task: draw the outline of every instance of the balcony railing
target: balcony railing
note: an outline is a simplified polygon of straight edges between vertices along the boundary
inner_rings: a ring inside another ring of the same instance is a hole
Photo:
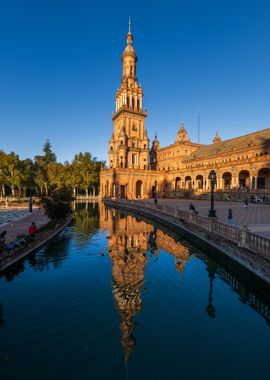
[[[217,220],[214,220],[208,217],[201,216],[185,211],[173,208],[163,205],[150,203],[149,201],[129,200],[122,199],[121,201],[109,199],[105,200],[115,204],[124,204],[132,209],[136,209],[141,210],[152,215],[162,215],[171,217],[176,220],[180,220],[190,225],[196,226],[228,240],[238,245],[262,256],[269,260],[270,258],[270,239],[251,233],[246,227],[240,228],[223,223]]]

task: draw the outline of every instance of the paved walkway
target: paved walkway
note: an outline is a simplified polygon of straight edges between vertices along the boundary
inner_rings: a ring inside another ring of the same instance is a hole
[[[27,209],[0,209],[0,216],[2,223],[0,226],[0,233],[5,230],[7,231],[6,238],[6,243],[7,243],[15,239],[18,234],[27,233],[29,227],[32,222],[35,222],[38,228],[47,223],[48,219],[44,212],[44,208],[40,208],[36,209],[33,209],[33,213],[29,213]]]
[[[10,208],[0,209],[0,227],[13,222],[22,218],[26,218],[25,217],[32,214],[29,212],[28,208],[17,208],[13,207],[15,208]]]
[[[215,203],[216,214],[219,221],[226,223],[227,221],[228,211],[231,207],[232,210],[234,225],[237,226],[247,225],[250,231],[262,236],[270,238],[270,204],[256,204],[250,203],[246,209],[243,203],[225,201],[227,202],[217,201]],[[162,199],[158,199],[158,204],[166,204],[168,207],[177,208],[185,211],[189,211],[189,206],[191,201],[200,216],[208,216],[208,212],[210,207],[210,201],[194,200]]]

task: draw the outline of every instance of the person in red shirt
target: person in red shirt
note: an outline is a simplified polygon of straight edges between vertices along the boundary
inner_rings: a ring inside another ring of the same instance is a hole
[[[30,225],[28,232],[32,238],[35,238],[35,236],[37,232],[37,228],[34,222]]]

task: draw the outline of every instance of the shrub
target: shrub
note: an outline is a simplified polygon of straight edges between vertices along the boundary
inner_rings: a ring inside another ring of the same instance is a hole
[[[42,199],[42,203],[44,207],[46,215],[55,223],[56,222],[67,217],[67,216],[71,214],[71,203],[73,199],[71,190],[65,187],[63,188],[56,189],[52,192],[50,197],[45,197]]]

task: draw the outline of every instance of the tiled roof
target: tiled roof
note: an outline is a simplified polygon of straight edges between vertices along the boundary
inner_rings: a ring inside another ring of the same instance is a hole
[[[234,152],[238,150],[256,146],[261,145],[270,145],[270,128],[253,133],[242,136],[207,145],[204,145],[189,155],[184,161],[190,161],[195,159],[201,159],[217,155],[224,154],[228,154]]]

